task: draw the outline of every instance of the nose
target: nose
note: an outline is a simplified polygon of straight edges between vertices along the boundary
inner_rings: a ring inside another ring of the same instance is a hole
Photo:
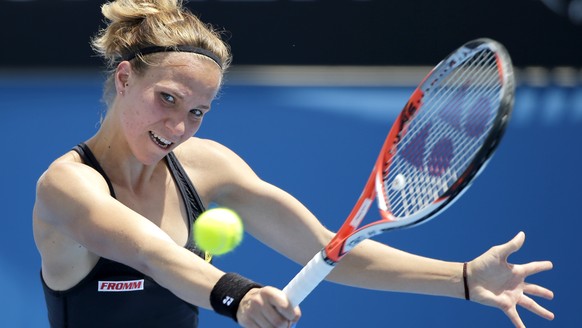
[[[180,117],[175,116],[177,117],[170,118],[167,120],[165,124],[168,129],[173,135],[174,136],[179,137],[183,136],[186,130],[186,126],[185,119]]]

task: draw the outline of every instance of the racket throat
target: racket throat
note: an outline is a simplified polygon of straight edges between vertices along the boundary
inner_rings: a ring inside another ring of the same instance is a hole
[[[370,207],[373,202],[373,199],[365,198],[362,202],[361,206],[359,208],[354,214],[353,218],[350,222],[350,224],[353,228],[354,230],[358,228],[365,217]]]

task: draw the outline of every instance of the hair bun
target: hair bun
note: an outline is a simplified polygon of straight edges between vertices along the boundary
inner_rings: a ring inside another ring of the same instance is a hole
[[[221,64],[222,70],[226,70],[231,62],[230,48],[222,41],[220,34],[209,25],[201,22],[199,18],[186,8],[181,0],[118,0],[104,4],[101,9],[102,13],[108,24],[105,28],[99,31],[96,36],[92,38],[91,44],[95,52],[105,60],[108,69],[112,71],[123,58],[127,58],[146,48],[158,47],[175,48],[179,46],[198,49],[198,53],[205,53],[216,62]],[[134,62],[134,69],[140,65],[148,65],[140,55]],[[105,86],[105,94],[111,94],[112,86],[108,86],[109,82]],[[111,98],[104,94],[105,99]]]

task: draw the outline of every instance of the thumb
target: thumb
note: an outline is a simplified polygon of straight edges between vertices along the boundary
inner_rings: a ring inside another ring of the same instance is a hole
[[[270,297],[270,302],[273,307],[277,310],[277,312],[287,320],[292,321],[297,321],[301,315],[300,307],[294,307],[283,292],[273,287],[267,287]]]
[[[506,258],[513,253],[517,251],[521,248],[524,243],[525,239],[525,233],[521,230],[513,239],[502,245],[500,245],[500,249],[502,254]]]

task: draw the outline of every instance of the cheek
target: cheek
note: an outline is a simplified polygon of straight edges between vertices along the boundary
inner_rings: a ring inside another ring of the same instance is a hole
[[[154,122],[156,118],[155,112],[151,108],[147,107],[146,103],[142,101],[135,101],[128,106],[122,113],[121,119],[121,123],[126,135],[129,137],[136,137],[144,133],[145,129]]]
[[[188,124],[188,128],[187,133],[184,134],[184,138],[189,138],[195,135],[200,128],[202,123],[202,120],[195,120],[197,121],[189,122]]]
[[[125,110],[122,115],[122,124],[127,134],[135,134],[136,132],[143,123],[143,116],[139,114],[139,110],[134,107],[132,107]]]

